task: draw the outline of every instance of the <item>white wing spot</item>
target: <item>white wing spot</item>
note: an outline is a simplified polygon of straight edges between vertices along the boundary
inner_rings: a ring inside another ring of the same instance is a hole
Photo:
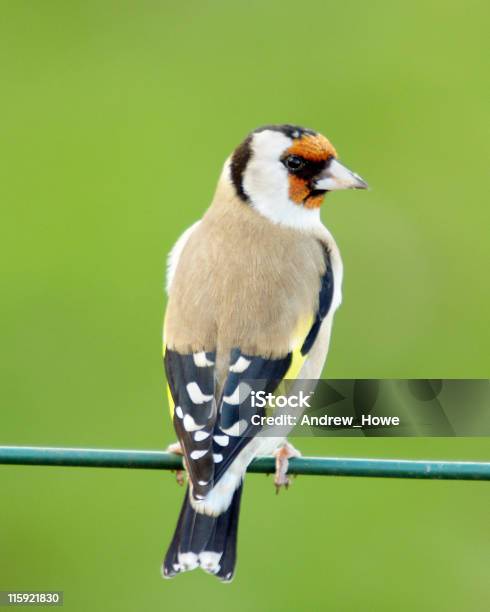
[[[187,384],[186,388],[188,393],[191,400],[195,404],[201,404],[210,401],[213,397],[213,395],[204,395],[196,382],[192,382]]]
[[[191,459],[196,460],[200,459],[201,458],[205,455],[207,454],[208,450],[206,449],[204,450],[195,450],[191,452],[190,457]]]
[[[215,434],[214,439],[220,446],[225,447],[229,444],[229,436],[225,435],[216,435]]]
[[[251,391],[251,387],[247,384],[242,382],[236,388],[233,393],[229,396],[224,396],[223,399],[226,403],[233,405],[237,405],[244,401],[249,395]]]
[[[178,417],[178,418],[182,419],[183,417],[183,412],[181,407],[179,406],[178,405],[175,409],[175,412]]]
[[[198,565],[198,557],[195,553],[189,552],[184,553],[178,553],[178,560],[181,567],[185,570],[190,570],[195,569]]]
[[[193,417],[187,414],[184,417],[183,424],[186,431],[190,432],[202,429],[206,426],[204,425],[198,425],[195,421]]]
[[[207,359],[206,353],[203,351],[195,353],[193,355],[194,364],[198,367],[209,367],[214,365],[214,362]]]
[[[229,368],[230,371],[236,373],[241,373],[245,371],[249,366],[251,362],[252,361],[247,359],[242,356],[240,356],[235,363],[231,366]]]
[[[247,422],[243,419],[233,424],[230,428],[221,430],[227,435],[233,437],[237,437],[241,435],[245,430],[247,427]]]
[[[213,454],[213,458],[215,463],[221,463],[219,462],[223,461],[223,455],[221,454]]]
[[[206,571],[214,574],[218,572],[220,568],[219,562],[223,553],[212,552],[210,551],[204,551],[199,554],[199,563],[202,569]]]
[[[194,435],[194,439],[197,443],[198,442],[202,441],[209,437],[210,433],[211,432],[201,431],[196,431],[196,433]]]
[[[198,483],[199,485],[204,486],[208,485],[209,483],[209,481],[199,480]]]

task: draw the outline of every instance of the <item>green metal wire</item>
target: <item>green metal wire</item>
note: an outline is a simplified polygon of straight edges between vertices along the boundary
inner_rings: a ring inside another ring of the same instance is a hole
[[[290,460],[288,473],[293,474],[371,477],[382,477],[424,479],[482,480],[490,480],[490,463],[442,461],[344,458],[303,457]],[[181,457],[169,453],[156,451],[99,449],[0,446],[0,464],[87,467],[125,468],[168,470],[182,469]],[[275,469],[275,462],[273,457],[259,457],[252,462],[247,471],[257,473],[272,473]]]

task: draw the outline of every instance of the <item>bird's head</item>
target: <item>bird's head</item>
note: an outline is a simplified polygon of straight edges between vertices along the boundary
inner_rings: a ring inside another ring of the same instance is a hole
[[[248,203],[274,222],[295,226],[307,226],[319,217],[319,209],[327,192],[342,189],[367,189],[366,182],[338,161],[336,150],[327,138],[312,130],[290,125],[276,125],[257,128],[238,146],[231,157],[229,168],[230,179],[239,198]]]

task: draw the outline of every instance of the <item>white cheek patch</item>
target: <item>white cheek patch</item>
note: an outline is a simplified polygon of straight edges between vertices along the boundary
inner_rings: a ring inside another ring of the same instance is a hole
[[[300,229],[312,229],[321,226],[320,213],[319,208],[307,208],[292,201],[289,196],[289,187],[288,172],[281,162],[281,158],[284,153],[291,145],[293,141],[282,133],[269,130],[265,130],[254,135],[251,145],[252,155],[243,174],[243,187],[250,200],[250,204],[260,213],[274,223]]]
[[[257,205],[265,199],[288,199],[288,190],[287,171],[280,161],[281,155],[292,145],[292,140],[279,132],[274,132],[265,130],[254,135],[251,145],[252,155],[246,167],[243,178],[243,189],[249,197],[253,205]]]

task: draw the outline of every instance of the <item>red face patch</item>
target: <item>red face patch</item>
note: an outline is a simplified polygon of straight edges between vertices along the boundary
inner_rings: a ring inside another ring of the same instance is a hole
[[[329,140],[320,134],[314,135],[306,134],[300,138],[295,140],[286,152],[286,155],[296,155],[308,161],[316,163],[326,161],[332,157],[337,157],[337,152]],[[307,208],[317,208],[323,203],[324,194],[310,195],[311,189],[310,181],[301,177],[289,174],[289,195],[291,200],[299,205],[303,205]]]
[[[293,154],[314,162],[325,161],[332,156],[337,158],[337,152],[333,146],[327,138],[320,134],[314,135],[307,134],[302,137],[294,141],[287,151],[287,154]]]

